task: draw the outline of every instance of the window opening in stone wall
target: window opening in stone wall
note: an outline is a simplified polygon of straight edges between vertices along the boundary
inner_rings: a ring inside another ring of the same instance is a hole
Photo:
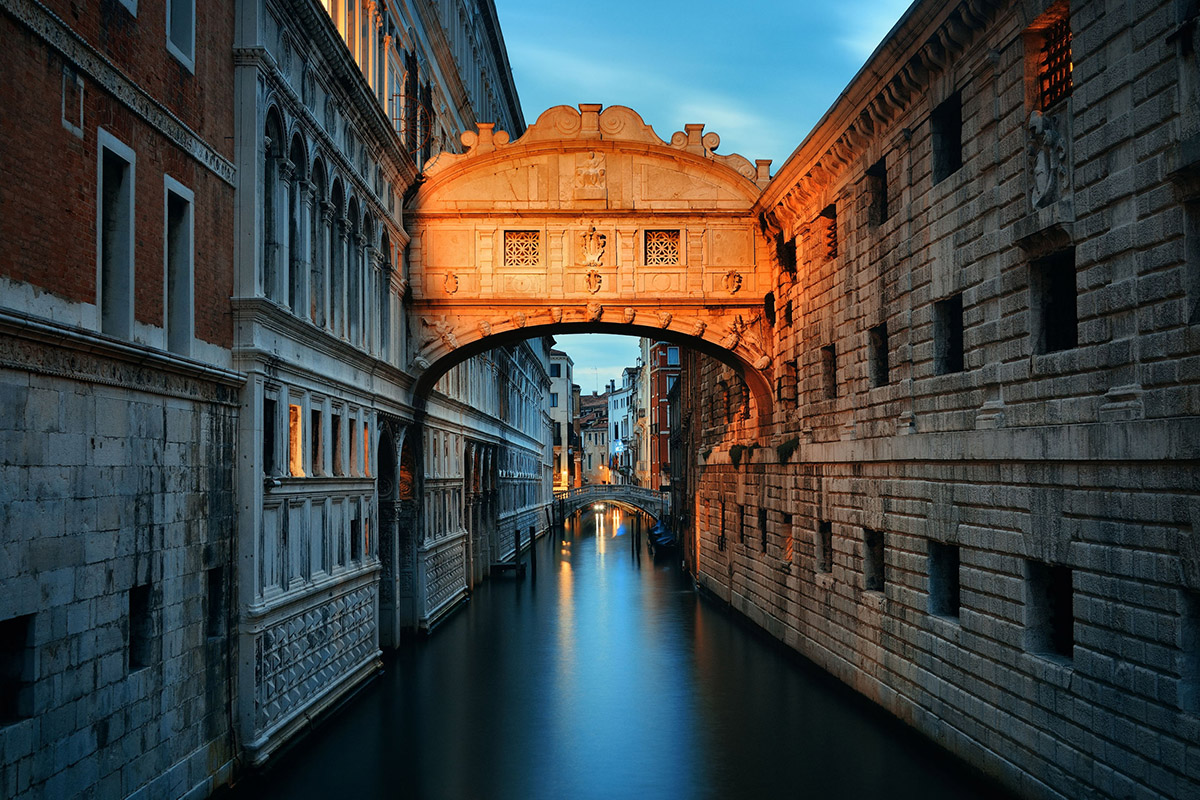
[[[1180,678],[1179,701],[1181,709],[1192,714],[1200,714],[1200,592],[1182,588],[1180,592],[1181,613],[1179,638],[1180,654]]]
[[[362,557],[362,530],[359,506],[356,501],[352,507],[352,516],[350,522],[350,557],[352,561],[359,561]]]
[[[149,666],[152,659],[152,648],[153,626],[150,606],[151,588],[150,583],[132,587],[128,593],[128,670],[133,671]]]
[[[349,421],[349,459],[346,465],[347,474],[352,475],[357,475],[360,465],[358,457],[358,434],[359,428],[357,418],[351,417]]]
[[[776,254],[782,271],[794,276],[797,266],[797,243],[795,237],[788,238],[782,231],[775,235],[775,242]]]
[[[745,545],[745,519],[744,506],[741,504],[735,504],[735,512],[737,516],[738,541],[740,545]]]
[[[1070,349],[1077,347],[1078,331],[1076,274],[1074,248],[1070,248],[1031,262],[1030,269],[1031,306],[1035,340],[1035,353],[1047,353]]]
[[[837,213],[836,204],[830,204],[820,212],[820,217],[825,219],[823,241],[827,258],[831,260],[838,258],[838,234]]]
[[[934,185],[960,169],[963,163],[962,144],[962,111],[961,92],[956,92],[934,109],[931,116],[933,158],[932,171]]]
[[[644,237],[644,249],[645,265],[650,266],[672,266],[680,264],[680,230],[646,230]]]
[[[0,727],[19,720],[31,718],[33,714],[34,650],[33,643],[34,615],[30,614],[0,621]]]
[[[790,298],[784,305],[783,320],[783,324],[790,327],[793,323],[793,302]]]
[[[276,454],[277,402],[274,398],[264,397],[263,401],[262,420],[263,431],[262,442],[262,451],[263,473],[269,476],[277,473]]]
[[[1044,30],[1044,38],[1039,55],[1038,82],[1042,109],[1049,108],[1070,95],[1073,87],[1072,74],[1071,32],[1069,14],[1064,14]]]
[[[550,366],[550,377],[561,377],[561,363],[552,363]]]
[[[763,311],[763,315],[769,325],[774,326],[776,322],[776,311],[775,296],[773,292],[769,292],[764,296]]]
[[[541,264],[540,249],[540,232],[535,230],[512,230],[504,232],[504,243],[503,266],[508,267],[537,267]]]
[[[166,17],[167,27],[167,49],[189,69],[193,71],[195,43],[195,0],[168,0]]]
[[[1026,561],[1026,646],[1031,653],[1068,659],[1073,658],[1074,630],[1072,569],[1061,565],[1052,565],[1037,561]]]
[[[362,451],[363,475],[366,477],[371,477],[372,473],[370,453],[371,451],[370,426],[369,421],[364,420],[362,424]]]
[[[310,414],[310,447],[311,471],[314,476],[320,476],[325,474],[322,411],[318,409],[311,409]]]
[[[133,240],[134,230],[134,164],[103,144],[101,150],[100,206],[98,239],[99,265],[99,285],[98,290],[102,333],[127,339],[132,337],[134,264]]]
[[[863,565],[864,581],[864,588],[868,591],[883,592],[885,584],[885,538],[882,532],[863,528],[864,561]]]
[[[767,553],[768,538],[767,509],[760,507],[758,510],[758,524],[761,542],[761,552]]]
[[[550,408],[557,408],[559,404],[559,394],[556,392],[550,392]]]
[[[206,623],[205,628],[207,638],[223,637],[225,633],[226,606],[224,567],[217,567],[207,570],[207,586],[205,615]]]
[[[789,564],[793,561],[794,553],[794,539],[792,525],[792,515],[789,513],[782,513],[782,523],[784,534],[784,543],[783,560]]]
[[[288,411],[288,440],[289,474],[294,477],[305,477],[303,462],[303,411],[301,405],[289,404]]]
[[[830,521],[818,521],[815,543],[815,561],[816,571],[822,573],[831,573],[833,560],[832,525]]]
[[[888,177],[885,158],[881,158],[866,170],[869,199],[869,219],[873,225],[881,225],[889,218],[888,191]]]
[[[940,375],[964,371],[963,318],[963,305],[961,293],[934,303],[934,373]]]
[[[960,616],[960,548],[956,545],[942,543],[930,540],[928,544],[929,598],[929,612],[939,616],[956,618]]]
[[[1200,202],[1189,202],[1184,205],[1185,219],[1184,287],[1185,291],[1185,317],[1189,324],[1200,324]]]
[[[827,399],[837,398],[837,362],[835,345],[831,344],[821,347],[821,362],[824,394]]]
[[[190,355],[193,332],[194,301],[193,256],[193,223],[191,198],[169,188],[166,192],[165,258],[166,276],[166,324],[167,346],[170,351],[185,356]]]
[[[889,384],[889,349],[887,327],[885,322],[871,328],[868,334],[869,356],[869,365],[872,387],[876,388]]]
[[[345,468],[343,454],[342,415],[334,412],[331,416],[331,439],[333,450],[333,459],[332,467],[334,476],[345,476]]]

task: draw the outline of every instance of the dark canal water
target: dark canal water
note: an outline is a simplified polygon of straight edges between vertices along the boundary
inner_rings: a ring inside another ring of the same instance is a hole
[[[598,527],[590,514],[581,535],[539,542],[536,580],[497,576],[478,588],[469,604],[424,640],[401,649],[380,677],[335,716],[278,759],[268,771],[242,783],[231,796],[250,798],[463,798],[531,800],[746,798],[920,798],[924,800],[1006,797],[952,759],[696,593],[673,561],[633,557],[628,530],[609,513]]]

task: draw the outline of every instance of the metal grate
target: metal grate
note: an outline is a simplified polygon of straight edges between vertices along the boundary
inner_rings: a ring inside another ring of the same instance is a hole
[[[1045,38],[1041,52],[1042,62],[1039,78],[1041,94],[1041,106],[1044,111],[1070,95],[1072,86],[1071,36],[1069,18],[1064,16],[1045,30]]]
[[[537,267],[540,263],[540,231],[504,231],[504,253],[503,264],[507,267]]]
[[[646,230],[645,235],[645,262],[646,266],[665,265],[676,265],[680,264],[679,253],[679,230]]]

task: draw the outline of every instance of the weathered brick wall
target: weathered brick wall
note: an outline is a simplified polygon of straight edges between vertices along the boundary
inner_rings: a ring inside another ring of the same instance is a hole
[[[1188,232],[1187,146],[1178,118],[1194,61],[1179,44],[1177,4],[1071,4],[1073,94],[1052,109],[1067,154],[1057,197],[1039,206],[1032,198],[1038,137],[1030,129],[1023,37],[1050,3],[971,4],[940,40],[938,28],[962,6],[921,3],[912,18],[930,23],[917,42],[932,38],[918,83],[873,110],[875,125],[831,157],[824,149],[843,129],[814,133],[763,210],[797,249],[797,272],[777,272],[775,325],[762,328],[773,343],[777,401],[773,419],[725,412],[725,384],[736,399],[741,381],[710,359],[687,374],[695,400],[697,572],[700,582],[764,628],[925,734],[1029,797],[1190,797],[1200,784],[1200,720],[1195,702],[1200,577],[1195,540],[1200,513],[1197,461],[1200,456],[1200,329],[1188,313],[1195,302],[1196,253]],[[1056,351],[1040,352],[1034,261],[1073,246],[1077,342]],[[1040,568],[1067,570],[1068,653],[1046,655],[1034,589]],[[962,97],[962,166],[934,184],[931,115],[956,90]],[[958,546],[959,615],[931,611],[931,546]],[[962,293],[962,370],[939,369],[935,303]],[[888,381],[873,385],[869,329],[887,323]],[[883,533],[883,590],[867,590],[867,530]],[[887,165],[889,218],[877,221],[867,169],[882,159]],[[831,528],[832,569],[822,572],[816,551],[822,521]],[[823,209],[836,206],[839,253],[830,258]],[[836,396],[830,398],[822,347],[836,350]],[[850,126],[856,115],[835,107],[828,125]]]
[[[234,658],[228,637],[234,513],[232,477],[235,435],[234,388],[125,362],[94,342],[89,354],[20,339],[7,326],[4,335],[22,346],[4,351],[6,368],[0,371],[0,396],[6,412],[0,416],[0,552],[0,620],[32,616],[23,679],[32,683],[31,717],[0,723],[0,795],[10,798],[78,796],[91,788],[98,797],[123,797],[142,789],[151,797],[179,797],[191,789],[228,780],[234,752],[230,735],[230,667]],[[147,666],[130,665],[130,589],[148,585]],[[209,570],[218,570],[224,595],[210,598]]]

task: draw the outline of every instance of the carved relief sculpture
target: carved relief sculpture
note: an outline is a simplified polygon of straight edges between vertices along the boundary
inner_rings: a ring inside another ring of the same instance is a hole
[[[603,277],[599,271],[595,269],[590,269],[586,275],[586,285],[589,292],[595,294],[600,290],[603,281]]]
[[[637,312],[634,308],[630,307],[626,307],[624,310],[624,321],[626,324],[630,324],[634,321]]]
[[[601,304],[597,302],[592,302],[587,305],[587,320],[593,322],[599,321],[603,313],[603,308]]]
[[[702,338],[707,327],[706,323],[702,321],[697,321],[693,327],[692,331],[692,335],[698,338]]]
[[[658,312],[659,327],[664,329],[668,327],[672,319],[672,314],[669,312]]]
[[[578,156],[574,184],[574,199],[604,199],[606,195],[606,167],[604,155],[592,152],[584,156]]]
[[[582,266],[594,268],[601,266],[607,239],[606,235],[597,232],[594,226],[581,235]]]
[[[447,273],[443,283],[444,289],[447,294],[453,294],[457,292],[459,288],[459,279],[457,275],[453,273]]]
[[[1045,115],[1039,111],[1033,111],[1028,122],[1028,156],[1030,175],[1030,201],[1034,210],[1044,208],[1069,195],[1069,180],[1065,142],[1057,127],[1057,117]]]
[[[561,322],[563,314],[563,307],[550,307],[549,312],[552,321],[557,324]]]
[[[486,320],[479,321],[479,328],[483,336],[488,336],[492,335],[492,326],[490,322]]]
[[[727,291],[731,294],[736,294],[741,288],[743,279],[741,275],[731,269],[724,277],[724,284]]]
[[[517,312],[512,315],[511,319],[514,325],[518,328],[523,328],[526,324],[527,318],[525,312]]]

